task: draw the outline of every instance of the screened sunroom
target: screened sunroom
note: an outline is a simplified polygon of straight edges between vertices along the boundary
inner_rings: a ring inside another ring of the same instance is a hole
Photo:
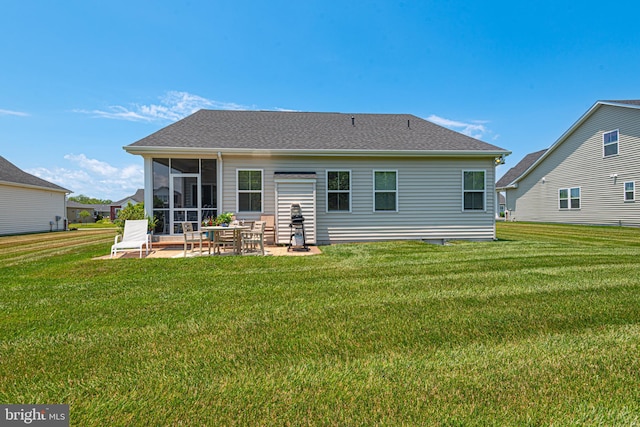
[[[157,222],[154,233],[161,235],[178,234],[182,233],[182,222],[187,221],[192,222],[196,228],[207,218],[217,216],[217,159],[181,158],[153,158],[151,163],[153,184],[153,215],[157,218]]]

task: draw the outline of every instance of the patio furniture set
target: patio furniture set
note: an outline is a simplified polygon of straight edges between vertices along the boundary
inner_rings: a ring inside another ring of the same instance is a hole
[[[215,254],[221,255],[225,250],[234,255],[247,254],[256,254],[265,255],[264,241],[266,232],[273,232],[273,221],[266,220],[254,221],[235,220],[228,224],[212,226],[202,226],[199,230],[195,229],[192,222],[181,222],[183,234],[184,255],[186,258],[188,250],[193,253],[197,244],[201,255],[205,244],[208,248],[208,255]],[[148,233],[148,220],[126,220],[123,234],[115,237],[114,243],[111,248],[111,259],[119,252],[138,250],[141,259],[144,246],[147,256],[152,245],[151,237]]]
[[[197,242],[201,254],[203,251],[203,244],[208,242],[208,252],[210,256],[212,249],[214,254],[221,254],[228,249],[234,254],[242,254],[257,253],[263,255],[265,254],[264,245],[266,223],[263,221],[247,222],[241,221],[235,221],[228,225],[208,226],[204,226],[199,230],[194,230],[191,222],[182,223],[184,239],[184,255],[186,255],[190,244],[192,253],[194,250]]]

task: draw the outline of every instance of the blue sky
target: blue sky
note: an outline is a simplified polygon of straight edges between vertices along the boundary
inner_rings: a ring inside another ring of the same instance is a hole
[[[54,1],[4,0],[0,12],[0,154],[24,170],[87,196],[117,200],[143,187],[142,158],[128,154],[121,148],[201,108],[318,111],[353,113],[411,113],[512,151],[498,176],[527,154],[549,146],[598,100],[639,99],[640,34],[637,30],[640,2],[634,1],[430,1],[378,1],[290,0],[252,1],[76,0]]]

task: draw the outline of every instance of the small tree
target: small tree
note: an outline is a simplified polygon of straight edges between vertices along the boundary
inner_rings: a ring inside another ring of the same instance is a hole
[[[79,214],[81,223],[86,222],[87,220],[91,215],[87,210],[82,210]]]
[[[121,235],[124,230],[124,224],[126,220],[134,220],[147,219],[148,223],[149,231],[154,230],[157,220],[155,217],[150,217],[145,214],[144,207],[144,203],[139,203],[134,205],[129,202],[126,207],[123,208],[118,212],[117,217],[113,222],[118,227],[118,231]]]

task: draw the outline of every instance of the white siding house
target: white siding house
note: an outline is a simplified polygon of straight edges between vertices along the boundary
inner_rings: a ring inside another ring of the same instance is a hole
[[[64,220],[66,213],[66,196],[70,191],[59,186],[34,176],[23,171],[0,156],[0,235],[18,234],[60,230],[64,230]]]
[[[204,218],[228,211],[243,219],[255,220],[265,213],[276,217],[276,242],[282,244],[290,243],[290,208],[292,203],[301,203],[307,243],[315,244],[406,239],[435,240],[463,239],[486,240],[495,238],[495,165],[508,151],[444,128],[411,115],[389,114],[360,114],[201,110],[196,113],[124,148],[130,153],[143,156],[145,163],[145,206],[153,206],[153,214],[160,219],[155,234],[176,234],[181,220],[199,223]]]
[[[504,191],[506,195],[506,206],[512,220],[525,221],[610,225],[623,225],[640,226],[640,203],[636,187],[640,184],[640,101],[598,101],[566,132],[547,150],[531,154],[535,161],[527,162],[527,158],[502,178],[497,184],[497,191]]]

